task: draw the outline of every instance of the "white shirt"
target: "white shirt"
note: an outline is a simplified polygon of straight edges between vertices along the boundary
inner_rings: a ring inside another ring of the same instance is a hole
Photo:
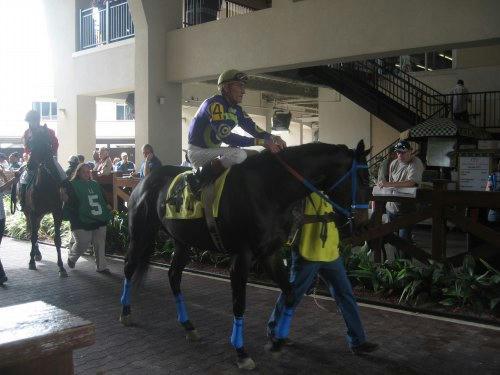
[[[462,85],[458,84],[450,90],[450,94],[453,94],[452,101],[452,103],[453,113],[461,113],[467,111],[467,102],[470,101],[467,88],[466,88]]]

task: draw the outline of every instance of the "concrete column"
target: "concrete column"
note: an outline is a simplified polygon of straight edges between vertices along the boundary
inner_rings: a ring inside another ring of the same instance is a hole
[[[299,124],[300,129],[299,132],[299,143],[301,146],[304,142],[303,128],[304,126],[301,121]]]
[[[268,108],[265,118],[266,116],[266,128],[265,130],[270,133],[271,133],[272,127],[272,119],[274,111],[274,110],[272,107]]]
[[[166,81],[166,68],[168,64],[166,60],[166,32],[180,27],[182,19],[182,2],[176,1],[152,0],[128,0],[135,27],[135,119],[136,159],[139,163],[143,158],[141,151],[141,146],[147,143],[152,145],[156,154],[164,164],[180,164],[182,155],[181,149],[182,135],[182,117],[181,102],[182,90],[181,83]]]
[[[92,160],[92,155],[96,145],[96,104],[95,97],[91,96],[78,95],[77,100],[76,111],[77,113],[76,130],[75,134],[76,138],[76,145],[72,154],[80,154],[84,155],[86,160]]]
[[[344,144],[352,148],[356,146],[359,140],[363,139],[367,148],[371,143],[370,130],[371,124],[370,117],[370,113],[345,97],[339,95],[336,91],[326,88],[319,87],[319,141],[334,144]]]

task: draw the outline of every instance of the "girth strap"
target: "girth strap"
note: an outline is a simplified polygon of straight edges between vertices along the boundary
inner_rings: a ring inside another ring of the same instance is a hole
[[[226,252],[221,238],[220,233],[213,215],[213,204],[215,197],[215,183],[210,183],[203,187],[201,197],[202,205],[204,210],[204,214],[208,229],[210,235],[214,244],[218,251],[225,253]]]

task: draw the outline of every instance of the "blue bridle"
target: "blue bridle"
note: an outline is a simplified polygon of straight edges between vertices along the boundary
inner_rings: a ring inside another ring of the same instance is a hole
[[[310,190],[314,192],[331,205],[332,205],[335,211],[339,212],[348,218],[351,218],[355,209],[368,209],[368,204],[356,203],[357,189],[357,173],[358,169],[368,169],[368,164],[359,164],[354,156],[353,158],[352,165],[349,171],[348,171],[329,187],[326,193],[329,193],[342,183],[347,178],[351,175],[352,182],[351,184],[352,194],[350,210],[341,206],[332,200],[286,163],[276,153],[276,156],[289,172],[300,181]]]

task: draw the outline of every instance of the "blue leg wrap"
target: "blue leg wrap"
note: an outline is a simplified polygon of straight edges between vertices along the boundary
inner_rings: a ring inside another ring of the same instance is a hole
[[[285,308],[278,322],[278,326],[277,327],[275,336],[279,339],[283,339],[287,337],[288,337],[291,322],[293,313],[295,311],[291,308]]]
[[[179,292],[179,294],[175,295],[177,314],[178,320],[181,324],[189,320],[185,307],[184,301],[182,296]]]
[[[130,306],[130,294],[131,284],[132,286],[131,280],[130,280],[126,278],[125,277],[123,289],[123,293],[120,300],[122,305],[125,306]]]
[[[231,338],[230,340],[232,345],[236,348],[234,349],[239,349],[243,347],[243,317],[234,317],[233,320],[233,328]]]

